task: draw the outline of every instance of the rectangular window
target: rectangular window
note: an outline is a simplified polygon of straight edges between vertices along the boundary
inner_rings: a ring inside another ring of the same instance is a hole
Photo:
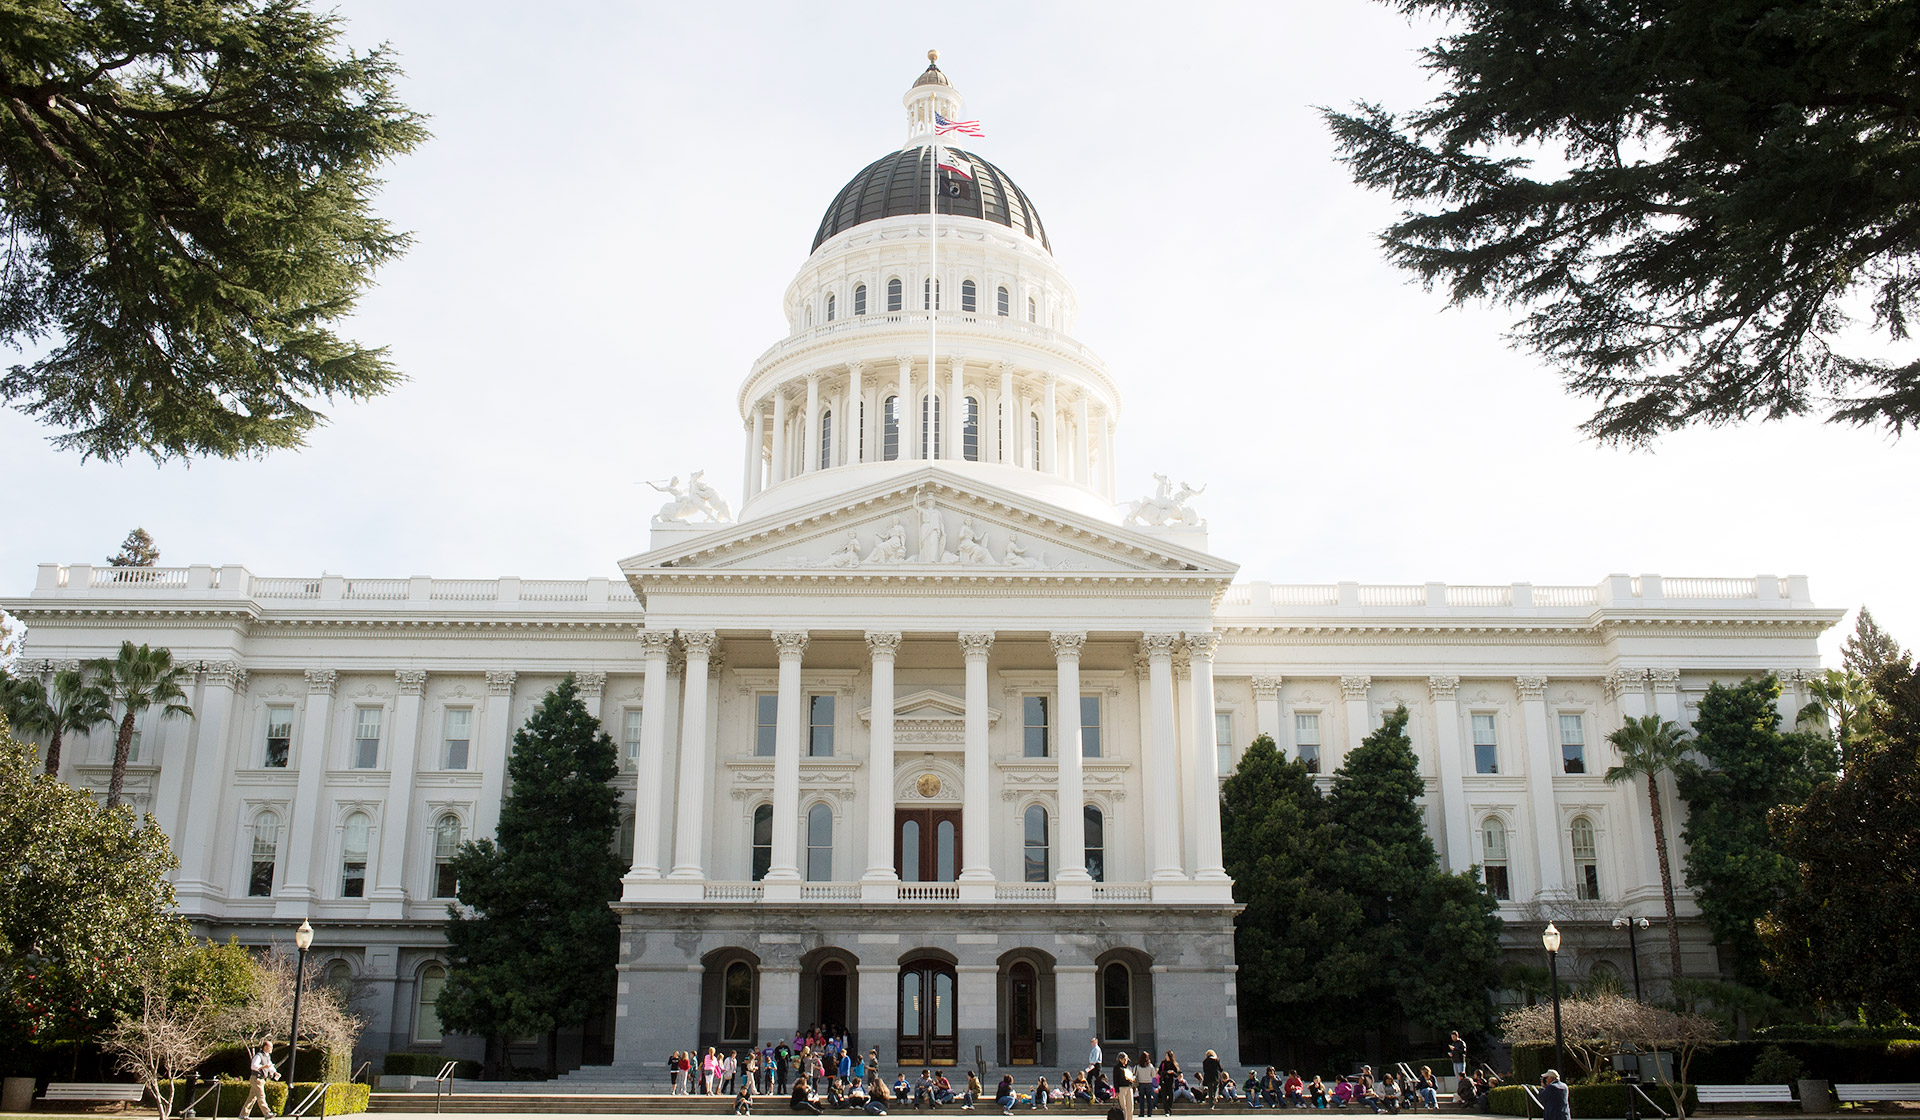
[[[1043,758],[1050,756],[1048,705],[1048,697],[1041,695],[1031,695],[1023,697],[1024,757]]]
[[[1081,712],[1082,756],[1088,758],[1100,758],[1102,749],[1101,702],[1100,695],[1082,695],[1081,702]]]
[[[289,763],[293,716],[293,708],[289,706],[269,706],[266,710],[266,735],[263,766],[267,768],[285,768]]]
[[[363,707],[356,710],[352,767],[362,769],[375,769],[378,763],[382,716],[382,708]]]
[[[834,729],[835,697],[831,695],[814,695],[809,698],[808,756],[817,758],[832,757],[834,752]]]
[[[622,718],[622,752],[625,768],[636,769],[639,763],[640,747],[642,736],[642,709],[625,709]]]
[[[1507,901],[1511,898],[1508,868],[1504,865],[1487,864],[1483,869],[1485,882],[1493,897],[1502,901]]]
[[[1320,718],[1318,713],[1297,713],[1296,718],[1295,744],[1297,757],[1305,766],[1309,773],[1321,773],[1321,739]]]
[[[1597,864],[1590,862],[1577,864],[1577,898],[1582,901],[1597,901],[1601,898],[1597,872]]]
[[[1498,754],[1495,727],[1495,715],[1477,713],[1472,715],[1475,773],[1485,775],[1498,774]]]
[[[356,812],[350,816],[344,829],[341,897],[346,898],[362,898],[365,894],[365,883],[370,835],[368,818],[364,814]]]
[[[136,728],[132,731],[127,758],[129,763],[134,763],[140,760],[142,740],[142,729]]]
[[[775,752],[778,706],[777,694],[759,694],[756,698],[755,755],[762,757],[773,757]]]
[[[1563,713],[1559,716],[1560,736],[1563,759],[1563,772],[1567,774],[1586,774],[1583,717],[1577,713]]]
[[[443,736],[444,742],[443,765],[446,770],[464,770],[468,768],[471,739],[472,710],[467,708],[450,708],[445,711],[443,719]]]
[[[853,312],[856,316],[864,316],[867,312],[867,287],[863,284],[856,286],[854,291]]]
[[[1221,776],[1230,774],[1234,768],[1233,755],[1232,716],[1230,712],[1215,712],[1215,732],[1218,772]]]

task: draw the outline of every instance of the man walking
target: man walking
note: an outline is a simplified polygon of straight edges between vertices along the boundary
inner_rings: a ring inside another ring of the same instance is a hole
[[[249,1095],[240,1112],[242,1118],[249,1117],[256,1101],[259,1105],[261,1117],[265,1120],[273,1120],[265,1093],[265,1085],[268,1079],[278,1079],[279,1075],[271,1057],[269,1042],[263,1041],[250,1057]]]
[[[1545,1120],[1570,1120],[1570,1091],[1567,1085],[1561,1081],[1557,1070],[1548,1069],[1542,1077],[1541,1102]]]

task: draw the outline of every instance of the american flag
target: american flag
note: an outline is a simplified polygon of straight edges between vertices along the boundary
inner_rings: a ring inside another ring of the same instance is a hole
[[[943,116],[936,112],[936,134],[941,135],[958,132],[963,135],[978,137],[984,137],[984,133],[981,129],[978,121],[949,121]]]

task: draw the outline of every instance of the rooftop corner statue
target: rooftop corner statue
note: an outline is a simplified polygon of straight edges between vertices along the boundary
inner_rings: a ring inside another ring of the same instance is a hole
[[[964,122],[960,92],[934,63],[905,90],[906,138],[835,192],[781,302],[787,328],[746,370],[736,397],[743,485],[737,514],[703,471],[650,484],[668,498],[611,577],[471,579],[257,575],[238,565],[144,569],[138,581],[84,564],[42,564],[33,592],[0,603],[31,626],[18,671],[45,677],[136,636],[192,667],[191,718],[143,717],[125,796],[169,830],[180,860],[175,893],[201,935],[262,945],[274,929],[311,917],[324,970],[364,990],[367,1059],[391,1050],[478,1056],[480,1041],[444,1034],[433,1006],[449,965],[441,935],[454,848],[495,831],[512,733],[565,674],[620,748],[623,876],[616,1014],[564,1032],[565,1087],[664,1086],[663,1055],[839,1024],[887,1065],[1068,1065],[1087,1036],[1120,1050],[1237,1056],[1232,884],[1222,863],[1218,785],[1257,734],[1326,779],[1387,711],[1407,706],[1435,844],[1449,869],[1482,868],[1522,953],[1550,914],[1644,906],[1660,892],[1644,797],[1606,782],[1609,731],[1644,713],[1686,723],[1688,700],[1713,680],[1775,672],[1795,713],[1818,666],[1816,638],[1841,612],[1816,608],[1804,576],[1684,578],[1618,574],[1571,586],[1234,582],[1236,565],[1211,553],[1195,487],[1161,473],[1153,496],[1121,505],[1122,380],[1075,334],[1079,300],[1032,201],[1003,169],[939,136]],[[111,779],[112,739],[104,732],[69,738],[61,778],[97,790]],[[1568,516],[1527,504],[1479,511],[1506,532],[1563,532]],[[1685,898],[1684,953],[1710,973],[1715,949]],[[1317,513],[1307,502],[1284,512],[1310,542]],[[1598,940],[1585,957],[1612,961],[1622,950]],[[547,1048],[537,1039],[512,1060],[531,1066]]]

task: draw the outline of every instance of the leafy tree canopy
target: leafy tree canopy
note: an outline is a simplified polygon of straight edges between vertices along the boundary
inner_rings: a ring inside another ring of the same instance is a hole
[[[394,99],[395,66],[388,51],[339,52],[340,18],[312,13],[301,0],[20,0],[0,6],[0,210],[7,248],[0,260],[0,342],[45,352],[0,376],[0,398],[60,430],[55,444],[101,459],[247,456],[298,445],[321,416],[315,400],[383,393],[398,377],[381,351],[338,338],[329,326],[348,313],[376,267],[403,251],[408,242],[369,210],[378,166],[423,140],[421,120]]]
[[[1674,765],[1678,792],[1689,804],[1682,835],[1689,846],[1685,856],[1687,876],[1714,937],[1742,985],[1766,986],[1756,922],[1795,886],[1797,870],[1769,829],[1768,816],[1778,806],[1803,804],[1815,785],[1835,774],[1838,759],[1831,739],[1811,733],[1782,733],[1776,704],[1781,686],[1769,676],[1731,686],[1714,683],[1700,701],[1690,745],[1706,764],[1685,758]]]
[[[33,750],[14,739],[0,720],[0,850],[0,1016],[0,1047],[68,1040],[103,1026],[117,1013],[137,1007],[139,977],[176,959],[188,942],[186,920],[171,912],[175,896],[166,874],[177,865],[163,832],[149,816],[142,825],[125,807],[105,808],[90,795],[38,772]]]
[[[1243,910],[1237,928],[1238,988],[1253,1021],[1284,1023],[1292,1038],[1317,1043],[1338,1043],[1380,1026],[1382,1015],[1436,1029],[1482,1030],[1492,1021],[1488,993],[1500,980],[1498,905],[1474,873],[1449,874],[1441,870],[1417,801],[1424,789],[1401,707],[1345,759],[1325,797],[1301,763],[1282,760],[1268,737],[1255,740],[1223,790],[1223,849]]]
[[[571,675],[547,695],[515,737],[507,768],[512,790],[502,802],[497,838],[465,843],[454,860],[459,907],[450,907],[446,931],[453,965],[436,1009],[449,1029],[493,1039],[546,1033],[603,1012],[612,994],[608,979],[617,961],[618,922],[609,907],[625,865],[612,850],[617,826],[617,797],[610,784],[617,770],[616,746],[581,702]]]
[[[1402,117],[1374,103],[1324,115],[1357,182],[1386,191],[1409,208],[1381,237],[1389,259],[1461,303],[1482,300],[1525,308],[1515,339],[1560,369],[1570,390],[1601,402],[1584,429],[1604,442],[1645,443],[1674,428],[1826,411],[1830,419],[1900,431],[1920,422],[1920,361],[1861,352],[1852,324],[1864,316],[1889,350],[1902,349],[1920,288],[1920,197],[1910,188],[1920,170],[1913,120],[1920,111],[1920,6],[1909,3],[1683,0],[1657,5],[1606,0],[1391,0],[1403,13],[1447,19],[1447,33],[1422,56],[1446,89],[1429,104]]]
[[[1866,607],[1862,606],[1857,614],[1854,632],[1847,639],[1842,648],[1842,663],[1845,671],[1855,673],[1871,682],[1876,675],[1888,667],[1907,663],[1911,657],[1890,634],[1881,628]]]
[[[135,528],[129,532],[116,554],[107,559],[108,565],[115,567],[151,567],[157,564],[160,553],[151,535],[143,528]]]

